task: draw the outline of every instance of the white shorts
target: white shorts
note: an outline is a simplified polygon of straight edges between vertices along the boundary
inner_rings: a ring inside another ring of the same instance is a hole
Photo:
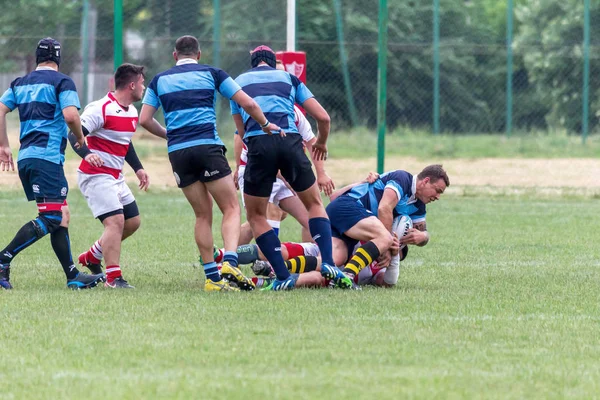
[[[315,243],[307,242],[299,243],[299,245],[303,248],[305,257],[306,256],[312,256],[316,257],[320,256],[320,251],[318,245]]]
[[[277,178],[273,185],[272,191],[268,202],[278,205],[280,201],[290,197],[294,197],[294,194],[285,184],[281,179]],[[242,202],[245,207],[244,195],[243,197],[244,180],[243,176],[245,171],[245,166],[240,166],[238,174],[238,185],[242,194]]]
[[[93,214],[94,218],[98,218],[100,216],[124,208],[122,207],[136,201],[130,189],[127,185],[122,174],[118,179],[106,174],[85,174],[78,170],[78,183],[80,190],[85,198]]]

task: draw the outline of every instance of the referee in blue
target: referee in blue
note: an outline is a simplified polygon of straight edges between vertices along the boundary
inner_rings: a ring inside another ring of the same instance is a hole
[[[269,122],[255,101],[244,92],[225,71],[208,65],[199,64],[201,53],[197,39],[192,36],[182,36],[176,40],[173,56],[177,64],[154,77],[148,86],[144,99],[139,121],[142,126],[150,132],[167,140],[169,157],[177,184],[182,190],[196,215],[195,238],[201,255],[206,276],[205,291],[238,291],[221,277],[233,282],[242,290],[253,290],[255,286],[251,279],[244,276],[238,267],[237,248],[240,232],[240,209],[231,170],[225,155],[226,149],[217,132],[215,108],[217,92],[238,104],[261,125],[264,132],[279,131],[279,127]],[[212,227],[212,196],[223,214],[222,230],[225,252],[220,273],[214,261]],[[165,117],[166,129],[154,119],[155,112],[162,107]]]
[[[38,217],[22,226],[13,239],[0,253],[0,287],[11,290],[10,275],[10,265],[16,255],[46,235],[50,235],[51,245],[64,270],[67,280],[67,286],[74,289],[92,288],[104,279],[104,274],[90,275],[78,271],[73,262],[68,231],[69,212],[66,200],[68,189],[63,167],[67,142],[68,127],[76,135],[78,146],[83,145],[84,141],[78,110],[80,106],[75,84],[70,77],[58,72],[61,56],[61,44],[52,38],[44,38],[38,42],[36,50],[36,70],[22,77],[16,78],[0,98],[0,167],[3,171],[14,170],[14,163],[8,140],[6,124],[6,114],[18,108],[20,123],[20,148],[17,162],[19,175],[28,201],[36,201],[39,213]]]
[[[248,160],[244,176],[244,195],[247,217],[259,247],[273,267],[277,277],[268,289],[275,290],[289,290],[295,286],[297,275],[290,275],[281,256],[281,243],[267,221],[266,211],[273,184],[279,171],[296,192],[308,211],[310,233],[319,247],[322,259],[321,273],[324,278],[333,280],[340,288],[353,288],[352,280],[335,266],[332,255],[332,235],[330,223],[323,205],[311,164],[304,151],[303,141],[295,124],[294,104],[299,103],[318,123],[318,139],[313,146],[313,159],[324,160],[327,156],[326,143],[330,128],[330,117],[304,84],[295,76],[276,68],[276,56],[268,46],[259,46],[251,52],[251,69],[237,77],[236,81],[259,105],[269,120],[284,129],[277,135],[262,129],[261,121],[250,114],[233,99],[231,103],[233,116],[237,130],[248,146]]]

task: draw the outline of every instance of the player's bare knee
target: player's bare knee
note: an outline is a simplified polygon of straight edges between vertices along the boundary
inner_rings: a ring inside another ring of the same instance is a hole
[[[114,230],[116,231],[123,232],[125,224],[125,222],[123,214],[116,214],[118,215],[113,215],[103,220],[103,224],[106,230],[107,229]]]
[[[62,227],[68,228],[70,220],[70,211],[68,207],[69,206],[63,206],[61,209],[62,219],[60,225]]]

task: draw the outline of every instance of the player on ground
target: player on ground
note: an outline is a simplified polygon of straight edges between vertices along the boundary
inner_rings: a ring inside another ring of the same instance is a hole
[[[147,88],[140,116],[140,124],[151,133],[167,139],[169,157],[176,180],[196,214],[195,237],[202,259],[206,278],[205,291],[225,291],[238,290],[222,279],[222,275],[244,290],[254,290],[254,283],[239,270],[236,250],[240,232],[240,209],[230,168],[225,155],[226,149],[217,132],[215,107],[217,91],[238,104],[260,124],[265,132],[280,131],[279,127],[269,122],[256,102],[243,91],[225,71],[208,65],[197,64],[201,56],[198,41],[194,36],[183,36],[177,39],[173,56],[177,65],[154,77]],[[222,232],[225,250],[224,261],[220,273],[213,258],[212,213],[212,197],[216,201],[223,215]],[[166,129],[153,118],[154,114],[162,106],[165,115]]]
[[[405,171],[399,170],[389,172],[382,175],[373,183],[358,183],[342,189],[347,191],[332,201],[327,207],[327,212],[331,220],[333,237],[334,259],[337,265],[345,264],[344,273],[353,278],[364,268],[382,255],[384,259],[391,257],[389,250],[393,243],[392,226],[394,218],[400,215],[411,216],[415,228],[402,238],[402,243],[423,246],[430,240],[425,224],[426,204],[438,200],[450,183],[448,176],[441,165],[431,165],[422,170],[416,177]],[[365,242],[352,256],[352,251],[359,241]]]
[[[259,121],[240,108],[238,103],[232,100],[232,113],[238,132],[244,139],[248,147],[248,162],[244,176],[244,192],[247,216],[257,243],[273,267],[277,276],[270,289],[275,290],[293,289],[296,277],[290,275],[281,256],[281,242],[267,222],[266,211],[273,184],[279,171],[296,192],[309,212],[309,229],[320,249],[323,259],[322,274],[343,287],[352,287],[352,281],[341,272],[333,263],[331,244],[331,227],[323,206],[310,162],[303,150],[302,138],[299,134],[294,122],[294,104],[297,103],[303,106],[309,115],[313,116],[317,121],[319,132],[318,138],[313,147],[314,159],[325,160],[327,153],[326,141],[329,133],[330,119],[327,113],[304,84],[296,77],[286,72],[275,69],[276,61],[274,52],[266,46],[258,46],[251,54],[252,69],[240,75],[236,80],[259,104],[269,119],[274,121],[289,133],[275,131],[275,135],[263,131]]]
[[[38,217],[24,225],[7,247],[0,252],[0,287],[11,290],[10,275],[10,264],[16,255],[49,233],[52,247],[64,270],[67,280],[67,286],[74,289],[92,288],[104,279],[104,274],[90,275],[78,271],[72,260],[68,227],[70,214],[66,200],[68,187],[63,168],[68,129],[67,124],[77,138],[77,146],[84,145],[84,140],[78,110],[80,106],[75,85],[70,77],[58,72],[61,54],[61,44],[52,38],[45,38],[38,42],[36,50],[36,70],[11,82],[10,88],[6,90],[0,99],[0,166],[2,170],[15,169],[8,140],[6,125],[6,114],[18,107],[20,123],[20,141],[21,145],[17,162],[19,175],[28,201],[36,201],[39,213]]]
[[[104,256],[106,260],[106,278],[105,286],[113,288],[133,288],[122,276],[120,264],[121,242],[134,233],[140,227],[140,216],[134,196],[126,183],[122,171],[125,160],[133,168],[140,182],[140,189],[147,190],[149,183],[149,178],[140,161],[131,142],[138,123],[138,112],[133,103],[142,99],[144,88],[144,67],[131,64],[123,64],[117,68],[114,77],[115,91],[109,93],[100,100],[90,103],[85,109],[81,117],[83,133],[87,138],[88,145],[75,149],[75,135],[70,131],[69,139],[75,151],[83,158],[78,171],[78,185],[92,213],[104,226],[104,233],[88,250],[79,256],[79,263],[87,267],[94,273],[102,273],[101,261]]]

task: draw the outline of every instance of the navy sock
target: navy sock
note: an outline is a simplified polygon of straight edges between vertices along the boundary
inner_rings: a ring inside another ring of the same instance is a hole
[[[51,245],[63,269],[68,280],[74,279],[79,273],[73,262],[70,245],[70,241],[68,232],[68,228],[60,226],[58,229],[51,233]]]
[[[216,262],[212,261],[214,262],[207,263],[203,265],[204,270],[206,277],[207,278],[215,282],[219,282],[222,278],[217,267],[217,266]]]
[[[237,247],[238,263],[241,264],[250,264],[257,260],[259,256],[258,247],[256,244],[250,244],[246,245],[241,245]]]
[[[281,254],[281,242],[273,230],[270,230],[256,238],[256,242],[262,252],[270,263],[274,270],[278,280],[286,280],[290,275]]]
[[[229,262],[229,264],[233,267],[237,267],[238,265],[238,256],[237,252],[233,252],[227,251],[225,252],[224,253],[223,262]]]
[[[7,265],[9,265],[13,258],[21,251],[33,244],[40,238],[36,230],[36,227],[33,221],[30,221],[22,226],[8,246],[3,249],[0,253],[0,263]]]
[[[309,219],[309,228],[312,236],[319,248],[321,254],[322,262],[331,266],[334,266],[332,251],[332,235],[330,222],[328,218],[318,217],[316,218]]]

